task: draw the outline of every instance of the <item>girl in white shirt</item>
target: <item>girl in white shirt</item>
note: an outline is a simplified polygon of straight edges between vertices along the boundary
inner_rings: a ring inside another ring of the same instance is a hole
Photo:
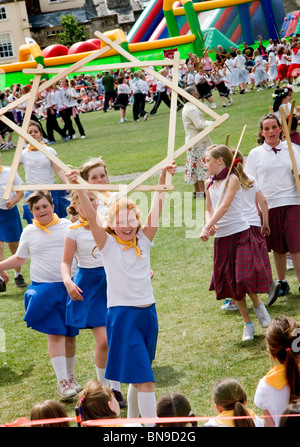
[[[299,386],[300,382],[299,363],[299,349],[298,345],[299,341],[300,325],[296,320],[290,317],[282,316],[273,319],[266,333],[266,347],[272,363],[272,369],[260,380],[256,390],[254,401],[256,406],[262,410],[265,417],[265,426],[275,427],[279,426],[280,416],[289,404],[300,398]]]
[[[77,126],[82,139],[86,138],[85,137],[85,132],[80,120],[78,111],[77,106],[77,101],[78,95],[75,89],[69,85],[69,80],[65,78],[61,80],[61,84],[59,90],[60,95],[58,100],[59,108],[59,112],[65,124],[64,127],[64,131],[67,132],[70,138],[75,139],[76,137],[76,133],[73,127],[71,118],[73,118]]]
[[[300,218],[300,200],[293,172],[293,167],[288,148],[287,142],[281,142],[282,127],[277,117],[273,114],[269,114],[260,119],[260,129],[258,137],[258,141],[260,145],[250,151],[245,166],[245,172],[257,180],[267,201],[269,210],[269,218],[270,234],[266,236],[268,250],[273,252],[276,271],[281,284],[279,296],[286,295],[290,289],[290,287],[286,280],[286,253],[290,252],[293,261],[294,269],[300,285],[300,236],[299,232]],[[298,151],[294,150],[295,162],[300,173],[300,155]]]
[[[59,167],[33,145],[28,143],[26,148],[22,152],[19,165],[20,167],[21,163],[24,167],[26,184],[54,184],[54,172],[63,184],[67,182],[63,170]],[[53,200],[56,214],[60,217],[67,217],[67,209],[69,202],[66,197],[66,192],[64,191],[53,190],[51,193]],[[42,141],[43,136],[39,123],[30,120],[28,128],[28,133],[41,144],[45,146],[50,153],[57,155],[56,151],[52,148],[45,145]],[[33,216],[27,204],[23,203],[23,218],[30,224]],[[25,195],[25,199],[32,193],[28,190]]]
[[[151,365],[155,355],[158,330],[158,325],[150,272],[150,249],[157,230],[163,201],[164,193],[160,192],[155,192],[146,224],[141,228],[139,211],[134,202],[128,199],[122,199],[110,207],[107,229],[103,229],[99,224],[96,211],[91,204],[85,191],[78,191],[82,207],[89,224],[98,248],[102,255],[107,277],[107,298],[108,302],[107,331],[109,350],[106,372],[107,378],[130,384],[127,397],[128,405],[128,417],[148,417],[156,417],[155,381]],[[167,166],[163,169],[159,179],[159,184],[164,184],[167,172],[173,175],[177,167],[173,164]],[[78,175],[75,170],[67,174],[70,181],[75,183]]]
[[[247,400],[247,396],[241,384],[236,380],[232,378],[226,378],[221,380],[214,385],[212,395],[215,406],[219,414],[216,418],[210,420],[203,426],[210,427],[263,427],[264,423],[262,419],[257,416],[252,410],[246,408]]]
[[[75,380],[74,371],[76,335],[79,333],[78,329],[66,325],[65,320],[67,296],[67,292],[63,282],[60,269],[66,228],[71,224],[67,219],[59,219],[54,212],[54,207],[51,196],[48,192],[38,191],[28,196],[27,201],[34,217],[33,223],[27,226],[23,231],[16,254],[0,263],[0,273],[4,270],[8,270],[22,265],[30,258],[30,271],[31,283],[25,293],[25,314],[24,319],[29,327],[47,335],[48,343],[48,351],[57,379],[59,397],[64,400],[75,396],[81,388]]]
[[[131,94],[131,89],[128,84],[125,80],[125,77],[119,77],[117,80],[118,84],[117,95],[116,99],[113,104],[115,110],[119,109],[120,111],[120,124],[124,123],[128,120],[125,117],[126,113],[126,109],[129,101],[129,98]]]
[[[277,83],[277,87],[279,87],[282,80],[287,79],[287,74],[289,66],[289,64],[291,61],[291,57],[289,57],[286,53],[286,49],[282,46],[278,48],[277,57],[276,55],[277,67],[277,75],[276,79]]]
[[[246,302],[246,294],[248,294],[253,303],[255,313],[262,327],[267,327],[271,320],[265,307],[258,297],[257,293],[268,293],[270,288],[270,270],[264,263],[260,253],[258,244],[243,213],[242,204],[242,186],[246,189],[251,188],[251,182],[244,173],[239,158],[234,161],[233,168],[224,191],[223,200],[219,202],[224,187],[224,183],[233,159],[232,151],[226,146],[213,146],[206,151],[205,158],[207,169],[207,174],[214,177],[206,181],[206,223],[200,236],[203,241],[208,241],[209,237],[215,234],[214,249],[214,265],[209,290],[215,290],[217,300],[228,298],[234,299],[238,307],[244,322],[242,341],[246,341],[254,339],[254,326],[249,314]],[[218,201],[220,205],[216,208]]]

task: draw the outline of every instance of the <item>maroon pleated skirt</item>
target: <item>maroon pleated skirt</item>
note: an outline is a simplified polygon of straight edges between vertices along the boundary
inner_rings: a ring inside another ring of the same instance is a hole
[[[289,252],[292,253],[296,253],[300,251],[300,205],[288,205],[290,206],[285,206],[269,209],[269,217],[270,235],[266,237],[267,245],[269,251],[273,250],[277,253],[282,254]]]
[[[245,298],[246,294],[255,293],[268,293],[272,279],[272,274],[267,249],[265,242],[260,236],[255,234],[257,230],[250,229],[225,237],[215,238],[214,247],[214,261],[213,270],[209,287],[209,291],[215,290],[217,300],[229,298],[240,300]]]

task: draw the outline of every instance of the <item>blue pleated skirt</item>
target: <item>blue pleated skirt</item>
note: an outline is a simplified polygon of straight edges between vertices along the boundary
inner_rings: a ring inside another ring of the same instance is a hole
[[[143,383],[155,381],[152,369],[152,363],[155,357],[158,332],[158,323],[155,303],[148,307],[137,307],[123,306],[109,307],[107,315],[107,336],[109,348],[105,377],[108,379],[118,381],[122,383]]]
[[[66,324],[72,326],[82,329],[85,328],[91,328],[103,326],[106,326],[107,306],[107,290],[106,275],[104,267],[88,268],[81,268],[79,267],[73,279],[74,283],[79,286],[82,291],[83,301],[73,301],[68,295],[66,310]]]
[[[39,332],[54,335],[61,335],[71,337],[78,335],[79,329],[66,325],[65,320],[67,297],[67,292],[65,286],[62,282],[50,283],[42,283],[32,282],[29,286],[25,293],[24,299],[25,311],[24,321],[26,321],[27,326]]]
[[[13,208],[5,210],[0,209],[0,240],[7,243],[12,242],[18,242],[20,239],[22,231],[22,226],[19,212],[16,204]]]

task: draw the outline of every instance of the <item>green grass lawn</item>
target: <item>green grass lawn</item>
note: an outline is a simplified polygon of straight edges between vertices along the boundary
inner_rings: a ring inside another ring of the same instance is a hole
[[[202,200],[192,200],[192,187],[184,184],[184,175],[178,172],[173,179],[175,189],[166,201],[162,222],[153,245],[151,261],[154,272],[153,285],[160,327],[156,358],[153,364],[156,381],[156,395],[158,399],[167,392],[173,391],[183,393],[190,399],[194,413],[198,416],[208,416],[216,414],[211,398],[212,385],[219,379],[230,376],[240,381],[247,391],[249,408],[256,410],[253,400],[258,381],[269,369],[270,363],[264,344],[265,331],[259,325],[249,301],[250,313],[256,326],[256,336],[253,342],[241,343],[243,324],[239,312],[222,312],[213,292],[208,292],[213,256],[213,239],[204,244],[196,235],[200,233],[203,222],[204,206]],[[46,336],[26,328],[24,321],[23,291],[15,287],[11,271],[6,293],[0,295],[0,423],[10,422],[21,416],[29,417],[31,408],[36,402],[48,399],[56,399],[56,379],[48,357]],[[55,145],[59,158],[69,165],[78,166],[90,157],[101,155],[108,165],[110,176],[145,171],[165,157],[167,152],[169,111],[163,104],[154,118],[150,116],[147,122],[133,122],[131,107],[127,109],[128,123],[119,126],[119,113],[115,111],[90,113],[80,116],[88,137],[84,140],[76,140]],[[233,147],[238,142],[243,126],[249,125],[240,148],[246,156],[255,145],[259,118],[269,110],[272,90],[233,95],[234,105],[222,109],[220,98],[214,93],[218,105],[217,114],[229,113],[230,118],[210,135],[214,143],[225,143],[226,135],[230,134],[229,145]],[[83,385],[95,375],[93,355],[95,344],[90,330],[83,330],[77,338],[76,375],[79,382]],[[300,320],[298,285],[294,271],[288,271],[287,276],[292,289],[287,297],[281,298],[270,308],[271,318],[284,314]],[[184,144],[184,133],[179,111],[176,132],[176,148]],[[2,152],[2,165],[10,165],[14,151]],[[23,268],[24,277],[29,284],[29,261]],[[70,416],[74,416],[74,404],[65,405]],[[177,165],[185,165],[184,155],[177,160]],[[141,201],[143,216],[148,211]],[[122,391],[126,395],[127,386],[122,384]],[[21,168],[20,174],[24,180],[24,173]],[[147,182],[157,182],[156,177]],[[262,300],[266,302],[266,295],[262,295]],[[136,198],[142,197],[134,192]],[[152,106],[147,105],[148,112]]]

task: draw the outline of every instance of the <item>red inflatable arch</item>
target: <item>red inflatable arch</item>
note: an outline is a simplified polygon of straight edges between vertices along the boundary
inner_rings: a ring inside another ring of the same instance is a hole
[[[47,47],[43,50],[42,49],[42,54],[44,58],[47,58],[61,56],[67,55],[69,50],[68,49],[66,46],[59,44],[55,44]]]

